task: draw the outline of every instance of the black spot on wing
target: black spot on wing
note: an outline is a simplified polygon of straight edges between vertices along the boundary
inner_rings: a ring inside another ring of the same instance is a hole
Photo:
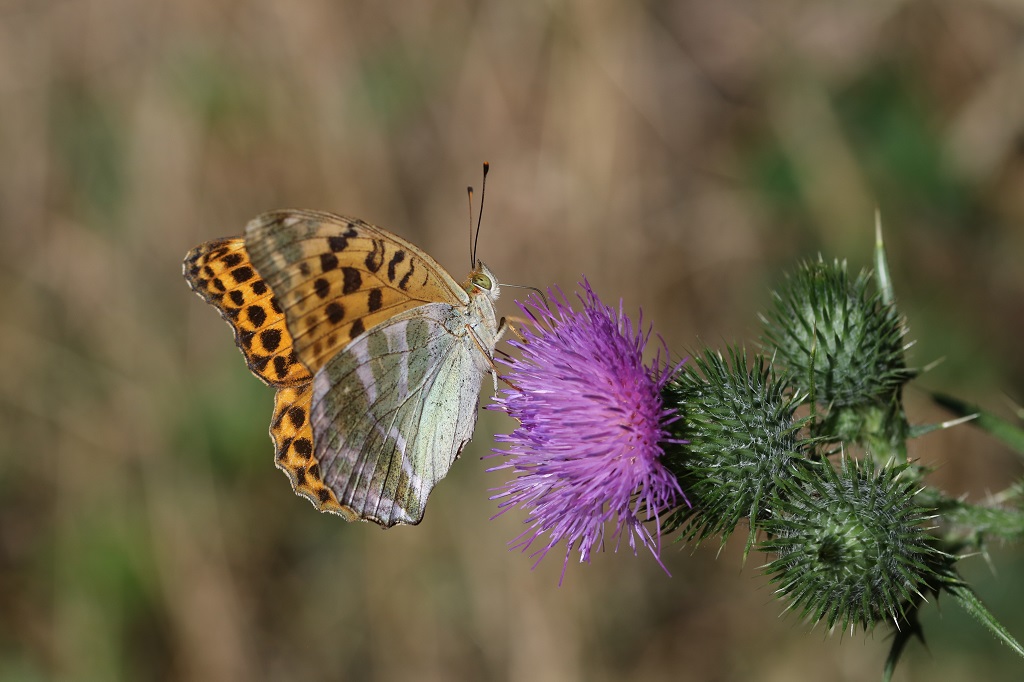
[[[351,267],[345,267],[342,269],[344,278],[343,290],[343,294],[350,294],[359,290],[362,283],[362,278],[359,270]]]
[[[252,305],[247,308],[247,316],[250,322],[256,327],[262,326],[266,320],[267,315],[264,309],[259,305]]]
[[[382,292],[380,288],[375,288],[370,291],[368,297],[368,310],[372,313],[381,309],[383,303],[382,298]]]
[[[307,438],[299,438],[294,441],[293,445],[294,449],[299,456],[305,459],[311,456],[313,451],[312,442]]]
[[[408,271],[398,284],[398,287],[403,290],[406,290],[409,281],[415,269],[415,260],[410,260],[410,266]]]
[[[279,346],[282,339],[282,335],[280,330],[271,328],[264,330],[260,333],[260,341],[264,348],[269,352],[274,352]]]
[[[242,266],[231,271],[230,273],[235,282],[239,284],[243,283],[253,278],[255,273],[250,266]]]
[[[350,225],[346,231],[346,232],[341,235],[335,235],[328,238],[328,245],[332,252],[339,252],[345,250],[348,246],[348,239],[353,238],[358,236],[358,231]]]
[[[302,407],[296,406],[292,406],[287,413],[290,420],[295,429],[300,429],[305,422],[306,414],[305,416],[305,411]]]
[[[378,272],[383,265],[385,253],[385,248],[383,240],[373,240],[373,249],[367,255],[364,262],[365,266],[369,271],[374,273]]]
[[[396,269],[397,265],[404,261],[406,255],[403,249],[399,249],[394,254],[388,264],[388,281],[394,282],[396,275]]]
[[[338,324],[344,319],[345,315],[344,307],[336,301],[333,301],[326,306],[325,311],[328,320],[333,324]]]

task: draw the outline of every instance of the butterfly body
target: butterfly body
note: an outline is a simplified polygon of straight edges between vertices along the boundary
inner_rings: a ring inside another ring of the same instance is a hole
[[[228,321],[251,370],[263,381],[278,388],[271,426],[277,465],[289,475],[294,489],[320,509],[389,526],[419,523],[430,491],[446,473],[474,431],[481,380],[493,367],[492,354],[501,335],[494,308],[500,285],[480,262],[461,286],[430,257],[410,243],[382,229],[354,219],[319,212],[298,210],[267,213],[249,223],[244,237],[215,240],[193,249],[186,257],[183,270],[190,286]]]

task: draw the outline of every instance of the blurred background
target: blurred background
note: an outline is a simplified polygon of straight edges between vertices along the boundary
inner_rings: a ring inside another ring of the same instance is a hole
[[[494,520],[488,490],[502,481],[480,458],[512,423],[483,412],[474,443],[434,493],[422,525],[388,530],[317,514],[276,469],[267,432],[273,392],[249,375],[223,321],[189,291],[179,272],[184,252],[201,241],[239,233],[252,216],[275,207],[308,207],[357,216],[395,231],[423,247],[460,279],[468,269],[466,185],[479,185],[481,162],[492,162],[479,253],[504,282],[572,288],[584,273],[604,299],[643,313],[676,354],[756,339],[771,287],[801,258],[848,258],[853,271],[870,265],[875,209],[881,210],[898,299],[910,322],[913,365],[946,360],[916,383],[960,395],[1008,417],[1024,386],[1024,5],[1014,0],[829,2],[448,2],[0,0],[0,429],[0,680],[472,679],[537,680],[878,680],[889,633],[830,635],[781,612],[753,554],[743,567],[739,545],[667,548],[665,574],[649,556],[607,550],[588,565],[571,564],[561,589],[557,551],[534,571],[529,557],[505,549],[522,525],[519,511]],[[1020,679],[1024,665],[949,602],[924,612],[929,648],[913,643],[896,680]],[[938,468],[931,481],[951,493],[980,501],[1021,473],[1020,463],[1001,445],[966,426],[914,441],[911,454]],[[998,548],[960,563],[966,576],[1014,636],[1024,639],[1024,552]],[[946,419],[919,389],[907,391],[909,417],[916,423]],[[511,314],[515,292],[507,289],[501,312]]]

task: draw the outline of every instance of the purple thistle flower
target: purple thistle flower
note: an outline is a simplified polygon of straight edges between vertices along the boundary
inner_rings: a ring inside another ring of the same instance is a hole
[[[537,294],[517,304],[533,323],[521,329],[523,341],[509,341],[522,357],[500,360],[512,369],[506,378],[513,388],[503,389],[488,408],[502,410],[521,422],[513,433],[495,437],[511,447],[492,453],[507,460],[489,471],[512,469],[517,476],[498,489],[499,515],[517,506],[527,510],[527,529],[509,544],[526,552],[543,534],[549,536],[545,545],[534,552],[538,564],[550,550],[563,540],[567,543],[562,578],[571,553],[578,548],[581,562],[589,562],[593,548],[603,548],[606,521],[614,521],[613,538],[620,541],[624,533],[636,555],[636,537],[660,561],[660,513],[674,507],[679,496],[685,499],[677,479],[662,465],[663,443],[672,441],[666,427],[678,417],[662,404],[661,389],[680,367],[662,360],[661,349],[649,369],[641,358],[651,333],[641,331],[642,317],[635,329],[620,305],[618,311],[602,303],[584,278],[581,311],[574,311],[560,290],[549,294],[555,301],[551,311]],[[659,520],[656,539],[643,522]]]

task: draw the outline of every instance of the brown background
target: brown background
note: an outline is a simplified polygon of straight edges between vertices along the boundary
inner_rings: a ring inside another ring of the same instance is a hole
[[[529,557],[505,551],[523,516],[517,512],[492,522],[488,490],[502,481],[479,458],[510,424],[485,412],[474,443],[433,496],[423,525],[387,531],[316,514],[274,468],[267,430],[272,394],[248,374],[222,321],[189,292],[179,273],[182,255],[201,240],[237,233],[252,216],[275,207],[310,207],[359,216],[413,239],[460,278],[468,268],[465,185],[478,185],[481,161],[492,162],[480,254],[504,282],[570,288],[585,273],[605,300],[643,311],[676,354],[755,338],[771,286],[801,257],[848,258],[854,271],[869,264],[875,207],[882,211],[898,297],[909,319],[916,366],[946,358],[918,384],[957,393],[1007,415],[1024,394],[1024,305],[1024,6],[1010,0],[959,2],[365,2],[0,0],[0,478],[0,679],[200,679],[877,680],[888,644],[886,631],[831,637],[781,613],[753,555],[742,569],[737,546],[667,549],[668,578],[649,557],[605,551],[588,566],[571,565],[561,589],[557,555],[532,572]],[[948,601],[926,612],[930,651],[915,643],[896,680],[1019,679],[1024,666]],[[978,501],[1021,472],[1012,454],[987,437],[964,427],[913,442],[912,454],[938,467],[933,483]],[[981,557],[962,562],[965,573],[1016,637],[1024,639],[1024,554],[995,547],[992,572]],[[914,422],[943,419],[920,390],[910,390],[907,407]]]

